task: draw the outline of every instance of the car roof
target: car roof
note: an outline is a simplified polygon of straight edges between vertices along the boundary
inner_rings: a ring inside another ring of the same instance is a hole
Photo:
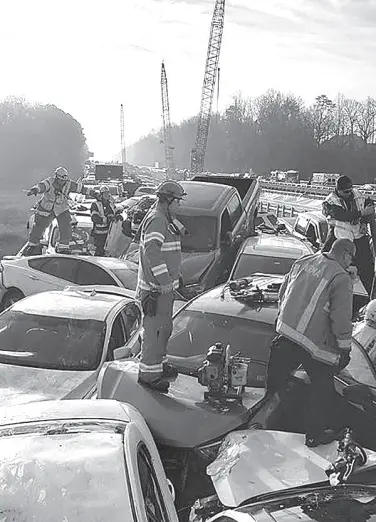
[[[123,433],[107,421],[130,421],[120,403],[98,405],[97,401],[57,401],[52,404],[31,404],[29,408],[13,408],[9,416],[0,412],[0,421],[3,425],[11,418],[0,438],[0,450],[2,454],[2,472],[6,478],[7,488],[2,493],[2,511],[15,521],[28,520],[49,521],[57,519],[81,522],[83,513],[86,520],[109,520],[116,522],[127,519],[130,515],[129,494],[125,471],[125,458],[123,440]],[[81,430],[76,424],[69,430],[70,421],[79,423],[83,417],[94,420],[85,422]],[[59,422],[54,424],[50,423],[46,426],[29,424],[41,420],[52,421],[51,416]],[[105,415],[104,422],[97,422],[99,412]],[[38,413],[38,407],[42,408],[42,420]],[[112,414],[104,413],[108,409]],[[65,421],[63,427],[59,421]],[[79,406],[77,402],[86,403]],[[23,409],[24,417],[20,415]]]
[[[261,322],[272,325],[274,325],[277,311],[277,303],[267,303],[263,305],[252,306],[234,298],[231,294],[227,282],[226,284],[218,286],[200,295],[188,303],[183,309],[186,310],[207,313],[211,313]],[[284,276],[274,275],[258,275],[253,278],[254,283],[261,286],[266,283],[282,283]]]
[[[108,315],[119,303],[127,301],[125,297],[113,294],[92,293],[82,292],[73,288],[69,290],[55,291],[49,291],[31,295],[15,303],[12,307],[12,311],[25,313],[33,315],[43,315],[51,317],[59,317],[76,319],[81,320],[92,320],[105,321]],[[127,300],[131,302],[131,298]]]
[[[297,238],[293,236],[268,234],[258,234],[260,235],[247,238],[242,246],[241,254],[250,255],[255,255],[296,259],[304,255],[312,254],[313,250],[307,245]]]
[[[97,399],[94,401],[78,400],[60,401],[62,400],[34,402],[29,404],[21,404],[9,407],[5,406],[0,407],[0,428],[6,425],[30,422],[87,419],[99,419],[105,421],[118,421],[131,422],[134,408],[124,403],[109,399]]]
[[[109,270],[119,270],[121,269],[138,270],[138,265],[132,262],[112,257],[107,257],[85,256],[79,256],[85,258],[85,259],[95,263]]]
[[[199,209],[202,215],[213,215],[214,210],[221,207],[224,201],[227,201],[229,195],[237,190],[230,186],[215,183],[194,181],[185,181],[180,183],[187,194],[181,202],[177,213],[183,215]]]

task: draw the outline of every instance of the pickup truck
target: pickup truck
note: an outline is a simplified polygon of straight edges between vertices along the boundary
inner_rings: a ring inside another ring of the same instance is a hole
[[[191,298],[214,286],[227,280],[240,246],[246,237],[254,234],[258,206],[260,194],[260,188],[258,180],[253,178],[236,178],[228,176],[195,176],[192,180],[181,182],[187,195],[180,205],[176,217],[186,226],[187,234],[182,237],[182,264],[181,268],[182,282],[181,293],[187,298]],[[138,262],[138,237],[136,236],[133,244],[125,255],[126,259]]]

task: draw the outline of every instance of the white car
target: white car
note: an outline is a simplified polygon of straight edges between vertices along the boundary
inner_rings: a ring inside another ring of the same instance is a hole
[[[115,401],[97,400],[93,401],[47,401],[10,408],[0,408],[0,451],[2,456],[0,477],[1,499],[0,515],[2,521],[75,522],[179,522],[173,500],[173,492],[165,474],[154,440],[141,414],[134,407]]]
[[[314,253],[310,245],[292,236],[283,234],[279,235],[263,233],[247,238],[242,245],[239,251],[231,272],[229,279],[234,280],[249,276],[255,273],[261,273],[277,275],[284,275],[288,273],[293,263],[301,256]]]
[[[155,195],[156,189],[156,187],[155,186],[147,185],[143,185],[135,190],[134,195],[134,196],[151,195]]]
[[[4,309],[20,299],[33,294],[53,290],[63,290],[68,284],[81,285],[112,285],[135,291],[137,283],[138,266],[131,262],[108,257],[80,256],[53,254],[45,255],[25,257],[5,256],[0,262],[0,306]]]
[[[56,245],[60,237],[60,233],[58,223],[56,219],[50,225],[45,231],[41,243],[43,247],[43,254],[56,254]],[[87,243],[88,249],[93,255],[95,251],[95,248],[91,234],[92,229],[93,225],[92,221],[90,217],[90,213],[86,215],[82,213],[73,213],[77,221],[77,229],[82,232],[88,237]]]
[[[44,292],[24,298],[0,314],[0,400],[2,405],[11,405],[42,400],[70,398],[91,398],[96,392],[97,377],[104,363],[113,360],[115,349],[122,347],[140,326],[141,309],[134,299],[134,293],[119,288],[116,292],[98,286],[94,288],[69,288],[63,291]]]

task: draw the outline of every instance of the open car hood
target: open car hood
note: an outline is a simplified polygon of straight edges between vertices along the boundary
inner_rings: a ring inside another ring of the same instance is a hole
[[[327,481],[325,470],[337,457],[337,442],[312,448],[305,447],[305,436],[301,434],[262,430],[244,430],[231,433],[225,439],[221,446],[216,460],[208,466],[207,472],[211,477],[218,496],[222,504],[227,507],[237,507],[246,500],[259,495],[295,487]],[[368,459],[366,464],[358,469],[362,471],[376,466],[376,455],[374,451],[366,450]]]

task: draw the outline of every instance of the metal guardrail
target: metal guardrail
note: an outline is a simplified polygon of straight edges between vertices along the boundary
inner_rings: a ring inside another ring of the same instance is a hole
[[[301,212],[310,210],[306,208],[301,208],[297,209],[294,205],[288,204],[282,204],[273,202],[265,201],[260,200],[259,205],[259,212],[269,212],[273,213],[278,217],[294,217]]]
[[[294,195],[299,194],[306,196],[313,199],[322,199],[328,195],[335,187],[326,187],[311,185],[310,186],[306,185],[283,182],[278,182],[263,180],[258,180],[262,189],[271,192]],[[375,201],[376,201],[376,191],[367,190],[355,185],[355,186],[361,193]]]

